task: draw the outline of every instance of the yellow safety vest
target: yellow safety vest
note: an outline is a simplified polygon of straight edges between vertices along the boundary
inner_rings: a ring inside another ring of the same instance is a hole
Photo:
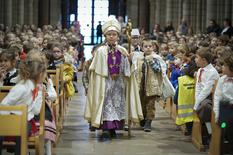
[[[179,89],[178,96],[178,113],[176,119],[176,123],[177,125],[181,125],[186,123],[188,122],[192,122],[194,118],[193,112],[193,108],[195,101],[195,82],[194,78],[188,77],[190,76],[184,75],[186,76],[179,77],[178,80]]]

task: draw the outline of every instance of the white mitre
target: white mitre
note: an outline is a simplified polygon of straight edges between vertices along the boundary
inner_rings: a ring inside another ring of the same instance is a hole
[[[103,24],[102,29],[103,33],[106,34],[107,32],[113,30],[111,31],[115,31],[119,33],[121,32],[121,26],[117,19],[114,17],[116,16],[110,15],[105,23]]]

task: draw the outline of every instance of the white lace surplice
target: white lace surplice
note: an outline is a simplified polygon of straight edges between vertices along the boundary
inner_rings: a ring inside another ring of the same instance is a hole
[[[119,121],[125,119],[125,107],[126,101],[125,97],[126,93],[125,92],[126,88],[126,84],[123,77],[128,76],[129,78],[130,74],[130,65],[127,57],[121,55],[121,59],[120,72],[119,77],[115,80],[113,80],[109,74],[108,78],[106,80],[106,89],[105,87],[106,92],[104,101],[102,117],[103,121],[112,121],[117,120]]]

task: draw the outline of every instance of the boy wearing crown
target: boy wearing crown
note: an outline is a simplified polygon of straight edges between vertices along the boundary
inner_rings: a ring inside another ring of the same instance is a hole
[[[134,122],[138,122],[143,118],[139,96],[139,92],[136,81],[135,76],[135,64],[130,65],[128,57],[129,55],[127,51],[122,46],[118,45],[119,36],[121,28],[120,24],[115,18],[110,16],[108,20],[106,21],[102,27],[106,39],[106,43],[100,46],[97,50],[89,69],[90,75],[87,97],[87,103],[85,109],[85,117],[91,124],[93,126],[97,128],[102,128],[104,132],[102,133],[110,137],[116,137],[116,130],[123,129],[128,113],[127,107],[130,107],[129,113],[130,119]]]

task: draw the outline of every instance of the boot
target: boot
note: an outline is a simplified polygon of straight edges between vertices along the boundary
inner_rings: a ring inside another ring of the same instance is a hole
[[[78,89],[77,82],[73,81],[73,85],[75,90],[75,93],[78,93]]]
[[[111,137],[110,132],[107,130],[103,130],[102,135],[101,134],[100,139],[105,141],[106,140],[110,139]]]
[[[109,131],[111,138],[116,138],[117,137],[116,132],[114,129],[113,129],[109,130]]]
[[[152,120],[146,120],[144,128],[145,133],[146,132],[151,132],[151,124]]]
[[[89,123],[89,129],[92,133],[93,132],[97,129],[95,127],[91,126],[91,123]]]
[[[124,126],[124,131],[128,131],[129,129],[129,127],[126,123]]]
[[[141,120],[140,122],[140,126],[143,128],[144,128],[146,120],[145,122],[145,120]]]

